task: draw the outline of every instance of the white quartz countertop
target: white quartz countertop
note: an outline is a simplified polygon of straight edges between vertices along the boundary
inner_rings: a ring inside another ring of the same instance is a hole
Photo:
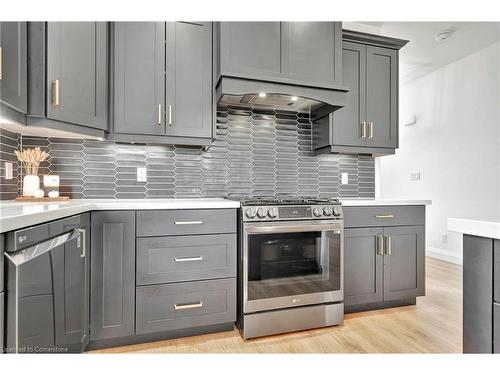
[[[431,205],[432,201],[430,200],[418,200],[390,199],[392,200],[386,199],[341,199],[342,206],[388,206],[399,205],[403,206],[410,205]]]
[[[471,235],[489,238],[500,239],[500,220],[493,221],[477,220],[468,219],[460,218],[447,218],[447,229],[450,231]]]
[[[4,202],[0,202],[0,233],[11,231],[21,228],[35,225],[90,211],[99,210],[144,210],[187,209],[210,209],[237,208],[240,206],[239,202],[225,199],[211,198],[197,198],[193,199],[153,199],[149,200],[131,199],[94,199],[70,200],[66,202],[40,203],[31,203],[10,201]]]

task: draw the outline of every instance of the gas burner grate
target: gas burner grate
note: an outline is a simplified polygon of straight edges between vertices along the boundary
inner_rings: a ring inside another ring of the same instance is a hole
[[[244,198],[239,201],[243,205],[303,205],[326,204],[340,204],[339,200],[334,198],[321,198],[309,197],[281,196],[276,197],[260,197]]]

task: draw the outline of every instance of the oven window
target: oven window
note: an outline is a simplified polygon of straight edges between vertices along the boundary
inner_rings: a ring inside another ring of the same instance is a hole
[[[312,232],[260,234],[249,234],[248,239],[248,300],[255,300],[278,297],[340,290],[341,278],[341,261],[340,257],[341,241],[340,234],[333,231]]]

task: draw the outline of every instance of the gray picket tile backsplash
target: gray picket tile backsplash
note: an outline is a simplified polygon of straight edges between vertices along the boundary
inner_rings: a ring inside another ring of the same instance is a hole
[[[21,191],[23,171],[15,161],[14,149],[38,146],[49,152],[50,157],[40,170],[40,174],[52,173],[61,175],[61,194],[76,198],[163,198],[295,195],[327,197],[348,197],[371,198],[375,197],[375,174],[374,159],[367,156],[343,155],[327,155],[315,156],[311,146],[311,125],[308,115],[281,111],[251,110],[247,108],[227,107],[217,109],[217,136],[211,147],[205,151],[201,148],[173,146],[122,144],[112,142],[76,139],[46,138],[23,136],[0,129],[1,199],[12,199]],[[14,180],[4,180],[4,161],[14,161]],[[147,182],[136,182],[136,167],[147,167]],[[341,172],[349,172],[349,185],[340,185]]]

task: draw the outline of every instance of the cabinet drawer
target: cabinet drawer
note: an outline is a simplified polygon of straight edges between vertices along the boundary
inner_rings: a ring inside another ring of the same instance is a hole
[[[425,206],[375,206],[371,207],[367,206],[362,206],[360,207],[343,207],[344,217],[344,223],[345,227],[362,227],[385,226],[418,225],[425,225]]]
[[[4,329],[5,323],[4,316],[5,318],[4,305],[4,293],[0,293],[0,356],[3,352],[4,344]]]
[[[152,236],[171,235],[206,234],[231,233],[236,233],[236,210],[232,209],[215,209],[213,210],[161,210],[155,211],[151,210],[145,211],[137,211],[137,237],[143,237]]]
[[[137,239],[137,265],[136,269],[137,275],[137,285],[144,285],[184,281],[193,281],[205,279],[236,277],[236,234],[231,234],[217,235],[179,236],[141,238]]]
[[[500,304],[495,302],[493,307],[494,313],[494,317],[493,328],[494,332],[493,337],[494,342],[493,349],[493,353],[495,353],[500,354]]]
[[[231,322],[236,320],[236,278],[228,279],[159,285],[138,287],[136,293],[136,334],[142,334],[159,332]]]

